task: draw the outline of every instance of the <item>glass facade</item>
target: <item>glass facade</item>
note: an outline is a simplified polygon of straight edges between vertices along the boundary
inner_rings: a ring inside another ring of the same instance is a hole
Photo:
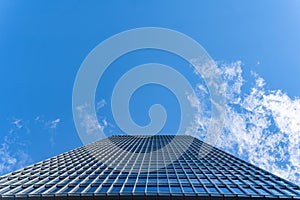
[[[160,198],[167,199],[240,199],[300,199],[300,187],[274,175],[196,139],[189,136],[177,136],[174,143],[175,136],[167,135],[149,137],[145,136],[113,136],[56,156],[0,177],[0,199],[129,199],[135,199],[139,198],[146,199]],[[208,149],[208,154],[204,157],[199,157],[199,148]],[[157,168],[159,163],[165,163],[165,167]],[[185,141],[193,139],[191,145]],[[187,149],[182,155],[181,149]],[[162,151],[155,151],[162,148]],[[174,161],[174,157],[179,158]]]

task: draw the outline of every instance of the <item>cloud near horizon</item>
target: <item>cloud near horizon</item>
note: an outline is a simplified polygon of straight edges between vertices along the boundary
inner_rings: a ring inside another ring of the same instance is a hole
[[[26,146],[28,146],[30,142],[26,140],[22,140],[27,136],[25,135],[30,133],[30,129],[28,127],[28,122],[20,118],[13,118],[9,131],[5,134],[3,136],[3,140],[1,144],[0,145],[0,175],[24,167],[32,162],[31,158],[26,150]]]
[[[280,90],[268,90],[265,86],[265,80],[257,74],[252,71],[252,76],[254,80],[253,85],[249,91],[245,91],[243,87],[245,81],[243,77],[242,64],[241,60],[228,64],[221,64],[220,70],[227,87],[226,98],[226,112],[225,121],[222,134],[218,141],[217,146],[222,149],[267,171],[300,185],[300,101],[299,97],[292,97]],[[199,139],[204,139],[203,130],[206,131],[209,125],[209,116],[199,112],[200,116],[202,129],[198,130]],[[198,95],[204,94],[199,89]],[[202,100],[203,96],[198,98]],[[199,87],[204,91],[202,86]]]
[[[95,136],[99,135],[99,131],[102,132],[103,132],[104,128],[106,128],[108,124],[105,117],[103,116],[96,116],[99,117],[101,119],[100,121],[92,115],[89,111],[89,105],[81,105],[76,107],[76,110],[79,114],[80,120],[81,118],[81,123],[79,124],[83,129],[87,135],[95,135]],[[97,103],[97,107],[96,111],[98,111],[103,108],[106,104],[106,101],[103,99],[98,102]]]
[[[38,116],[32,120],[26,120],[21,118],[17,118],[13,117],[10,123],[9,129],[6,133],[2,133],[3,140],[0,144],[0,175],[22,168],[34,162],[34,160],[32,159],[28,150],[32,144],[30,137],[34,128],[44,129],[43,133],[44,132],[49,135],[49,142],[53,147],[55,143],[55,136],[58,125],[61,121],[60,117],[52,120],[47,120],[42,116]]]

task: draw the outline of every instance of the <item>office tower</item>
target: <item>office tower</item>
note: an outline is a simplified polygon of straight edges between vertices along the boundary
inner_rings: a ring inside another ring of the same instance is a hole
[[[300,188],[296,185],[211,146],[191,136],[184,136],[159,135],[155,136],[113,136],[70,151],[0,177],[0,199],[103,199],[224,199],[300,199]]]

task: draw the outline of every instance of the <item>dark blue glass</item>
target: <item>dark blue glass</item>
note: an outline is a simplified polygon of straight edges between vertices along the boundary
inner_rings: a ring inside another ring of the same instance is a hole
[[[99,192],[104,193],[108,191],[110,187],[111,186],[102,186],[102,187]]]
[[[200,186],[196,186],[194,187],[197,193],[206,193],[205,189],[203,188],[205,187]]]
[[[190,193],[194,192],[192,187],[188,186],[184,186],[182,187],[184,192],[189,193]]]
[[[231,194],[231,192],[225,187],[219,187],[219,188],[221,192],[221,193],[226,194]]]
[[[133,186],[128,186],[128,185],[124,187],[123,192],[130,193],[133,191]]]
[[[207,187],[207,188],[210,193],[218,193],[217,189],[215,187],[211,186]]]
[[[158,192],[157,191],[157,187],[155,186],[148,186],[147,188],[147,192],[154,193]]]
[[[182,191],[180,186],[171,186],[171,192],[174,193],[181,193]]]

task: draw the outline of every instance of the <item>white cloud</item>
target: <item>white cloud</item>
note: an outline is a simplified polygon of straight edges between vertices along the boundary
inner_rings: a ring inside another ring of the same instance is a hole
[[[96,136],[99,132],[99,131],[103,132],[103,129],[107,126],[107,122],[104,118],[99,124],[97,117],[96,119],[88,110],[88,106],[86,105],[80,105],[82,106],[77,106],[76,108],[79,113],[79,118],[80,116],[81,120],[80,126],[84,129],[87,134],[96,134]],[[104,107],[104,104],[103,105]]]
[[[16,164],[17,160],[16,158],[12,156],[8,150],[8,145],[4,143],[2,143],[0,147],[0,174],[10,171],[11,171],[15,164]]]
[[[61,120],[59,119],[61,118],[57,118],[57,119],[50,121],[48,125],[50,129],[56,129],[58,124],[59,124]]]
[[[251,72],[254,83],[248,92],[245,92],[243,88],[245,81],[243,77],[242,62],[238,61],[227,64],[221,64],[219,73],[223,78],[226,88],[226,115],[223,129],[223,133],[218,141],[217,146],[222,149],[253,164],[273,173],[290,181],[300,185],[300,104],[300,98],[292,98],[280,90],[265,90],[266,81],[255,72]],[[205,94],[206,88],[202,85],[198,85],[195,90],[200,103],[198,105],[196,100],[192,98],[188,98],[192,106],[199,105],[200,109],[195,121],[191,129],[193,133],[203,140],[208,129],[210,122],[210,107],[205,107],[205,104],[210,106],[212,102],[203,103],[205,99],[209,99],[209,93]],[[247,80],[248,83],[252,80]]]
[[[32,163],[33,161],[28,153],[28,149],[32,143],[31,144],[30,136],[31,130],[35,131],[35,127],[32,127],[32,121],[14,117],[8,130],[6,134],[2,134],[3,141],[0,145],[0,174],[8,173],[9,172],[26,166]],[[49,134],[49,143],[53,146],[55,143],[55,136],[57,127],[60,122],[61,124],[61,118],[55,118],[52,120],[45,120],[43,116],[37,116],[33,120],[38,127],[44,129],[42,132],[48,134]]]
[[[51,120],[45,123],[45,126],[48,131],[49,135],[50,133],[50,138],[49,140],[52,147],[56,144],[55,140],[56,130],[58,125],[61,121],[61,119],[59,118],[55,118],[57,119]]]
[[[242,76],[242,70],[241,65],[242,67],[242,63],[241,61],[237,61],[229,64],[223,64],[221,68],[221,73],[223,77],[226,81],[225,82],[225,86],[227,90],[227,99],[230,100],[231,103],[238,104],[241,100],[240,96],[242,85],[244,84],[244,80]]]
[[[108,123],[106,119],[104,118],[102,121],[103,127],[109,126],[108,125]]]
[[[55,118],[51,120],[47,119],[44,119],[46,118],[42,116],[38,116],[36,117],[35,117],[34,121],[42,125],[43,127],[44,125],[44,128],[48,129],[52,130],[50,129],[55,129],[57,128],[59,123],[61,123],[61,118]]]
[[[198,84],[197,87],[199,90],[200,91],[206,93],[204,94],[208,94],[208,92],[205,86],[201,84]]]
[[[194,94],[187,94],[186,97],[187,95],[187,99],[192,107],[197,108],[199,108],[200,105],[199,100]]]
[[[23,127],[23,123],[22,119],[16,119],[12,121],[12,124],[14,124],[16,128],[21,129]]]
[[[255,78],[255,81],[256,87],[261,88],[265,86],[265,80],[261,77],[255,72],[251,71],[251,75]]]
[[[8,173],[15,170],[19,169],[28,165],[32,163],[32,160],[30,156],[24,151],[20,149],[17,150],[5,143],[2,143],[0,146],[0,175],[3,174]]]
[[[32,161],[31,157],[24,151],[20,149],[16,150],[9,144],[4,142],[0,146],[0,175],[3,174],[7,173],[11,171],[16,170],[20,168],[24,167],[31,163]]]
[[[208,99],[209,94],[204,86],[200,84],[198,84],[195,89],[195,95],[193,94],[186,94],[187,99],[192,107],[197,109],[197,111],[194,117],[194,120],[187,129],[185,133],[186,134],[203,138],[205,137],[205,131],[210,123],[211,121],[210,116],[211,114],[209,109],[210,107]]]
[[[99,110],[105,106],[106,104],[106,103],[105,99],[100,100],[98,103],[97,101],[96,108],[98,110]]]
[[[44,133],[49,135],[49,142],[52,147],[56,144],[56,137],[58,125],[61,123],[61,118],[55,118],[50,120],[45,118],[44,116],[38,116],[36,117],[35,117],[34,121],[40,125],[41,125],[44,130]]]
[[[228,86],[227,95],[227,100],[229,103],[226,107],[226,118],[224,126],[224,132],[218,146],[223,149],[264,169],[298,184],[300,184],[300,120],[300,102],[299,98],[292,98],[280,90],[265,90],[265,82],[263,78],[259,77],[256,73],[252,73],[255,82],[255,86],[251,88],[249,93],[242,93],[241,88],[243,85],[243,80],[241,66],[241,62],[230,65],[226,65],[222,67],[224,78]]]

